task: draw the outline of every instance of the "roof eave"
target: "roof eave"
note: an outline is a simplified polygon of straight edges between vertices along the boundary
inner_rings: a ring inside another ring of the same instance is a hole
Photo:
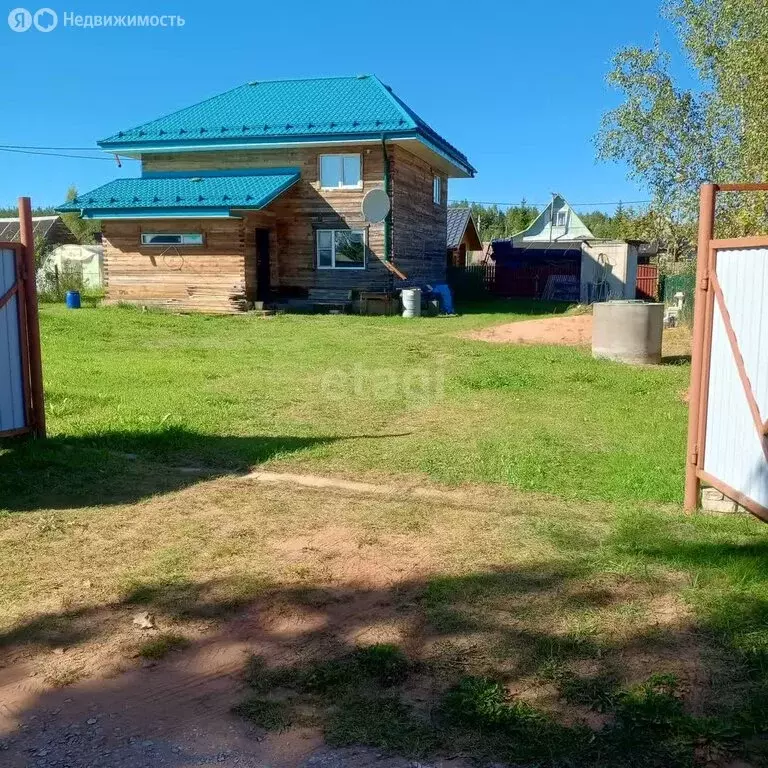
[[[377,143],[381,141],[382,136],[390,140],[418,140],[433,152],[451,164],[457,170],[457,177],[467,178],[474,177],[476,170],[464,157],[439,146],[424,135],[422,131],[416,129],[407,131],[384,131],[353,134],[322,134],[291,137],[281,136],[242,140],[220,139],[198,142],[181,142],[159,141],[137,142],[99,142],[99,146],[107,152],[132,157],[139,157],[143,154],[237,150],[329,145],[361,143]]]

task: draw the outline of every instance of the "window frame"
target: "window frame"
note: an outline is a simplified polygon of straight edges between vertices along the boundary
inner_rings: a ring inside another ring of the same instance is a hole
[[[340,190],[360,190],[363,186],[363,157],[362,153],[323,153],[318,155],[318,179],[321,190],[335,191]],[[323,159],[328,157],[337,158],[340,164],[339,178],[341,183],[336,186],[326,186],[323,182]],[[344,158],[357,158],[359,169],[359,180],[354,184],[344,184]]]
[[[205,244],[205,238],[203,233],[197,232],[155,232],[140,232],[140,242],[142,247],[173,247],[180,246],[203,247]],[[146,238],[153,238],[155,237],[178,237],[180,242],[166,243],[157,243],[147,242]],[[199,242],[185,242],[185,239],[190,237],[199,238]]]
[[[559,227],[566,228],[568,224],[568,210],[561,208],[554,212],[554,218],[552,224],[555,227]],[[563,219],[563,223],[560,225],[559,220],[562,213]]]
[[[329,270],[345,272],[348,271],[362,271],[367,269],[368,253],[368,231],[367,227],[359,228],[350,227],[346,228],[319,227],[315,229],[315,261],[316,269],[321,270]],[[337,232],[343,232],[358,233],[362,235],[363,253],[363,262],[361,266],[354,266],[340,267],[336,266],[336,238],[335,236]],[[331,241],[332,246],[331,255],[331,265],[325,266],[320,264],[320,233],[330,232],[332,236]]]
[[[433,203],[436,205],[443,205],[442,184],[442,177],[435,174],[433,177]]]

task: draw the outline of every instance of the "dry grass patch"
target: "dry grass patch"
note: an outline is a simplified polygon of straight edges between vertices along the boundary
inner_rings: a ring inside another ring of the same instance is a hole
[[[760,576],[750,565],[766,545],[763,530],[749,521],[709,522],[649,508],[620,509],[604,503],[579,503],[489,486],[400,486],[392,477],[376,490],[339,482],[324,488],[262,481],[255,477],[205,479],[185,489],[132,504],[19,514],[0,518],[0,640],[8,663],[56,686],[88,676],[111,676],[142,662],[169,656],[216,659],[216,647],[236,643],[258,655],[269,668],[296,675],[356,653],[359,648],[386,646],[401,649],[413,666],[407,680],[377,703],[348,698],[350,711],[339,711],[327,734],[339,744],[356,739],[407,751],[416,744],[439,744],[411,721],[411,710],[425,717],[464,678],[497,680],[511,699],[534,709],[509,712],[497,701],[501,718],[523,716],[526,723],[544,727],[534,710],[559,727],[607,728],[624,693],[659,674],[673,678],[686,717],[722,714],[723,702],[743,700],[749,672],[743,653],[733,650],[733,639],[747,632],[754,642],[753,612],[734,613],[733,593]],[[272,703],[270,691],[249,701],[248,715],[278,729],[308,720]],[[710,569],[717,549],[728,552],[735,579]],[[351,716],[358,709],[394,724],[388,731],[374,729]],[[136,626],[135,615],[150,614],[152,627]],[[410,733],[411,747],[396,744],[399,732]],[[325,712],[323,701],[308,704],[310,712]]]

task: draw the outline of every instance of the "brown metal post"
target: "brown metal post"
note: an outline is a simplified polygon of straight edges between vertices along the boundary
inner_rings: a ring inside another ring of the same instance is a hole
[[[45,437],[46,431],[39,318],[36,284],[35,250],[31,205],[29,197],[19,197],[20,237],[24,252],[23,257],[24,270],[23,281],[29,349],[30,384],[32,400],[32,414],[34,422],[34,432],[39,437]]]
[[[705,355],[704,345],[706,334],[706,316],[709,280],[710,244],[714,235],[715,208],[717,187],[712,184],[706,184],[701,186],[697,263],[692,350],[692,362],[689,395],[689,414],[684,503],[685,511],[694,512],[699,504],[699,490],[700,486],[697,469],[700,441],[699,428],[700,424],[699,417],[703,377],[707,372],[702,369]]]

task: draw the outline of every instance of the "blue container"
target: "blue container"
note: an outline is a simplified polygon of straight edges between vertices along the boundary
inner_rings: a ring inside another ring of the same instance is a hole
[[[66,299],[65,299],[67,308],[72,309],[77,309],[81,308],[81,296],[79,291],[68,291],[66,294]]]

